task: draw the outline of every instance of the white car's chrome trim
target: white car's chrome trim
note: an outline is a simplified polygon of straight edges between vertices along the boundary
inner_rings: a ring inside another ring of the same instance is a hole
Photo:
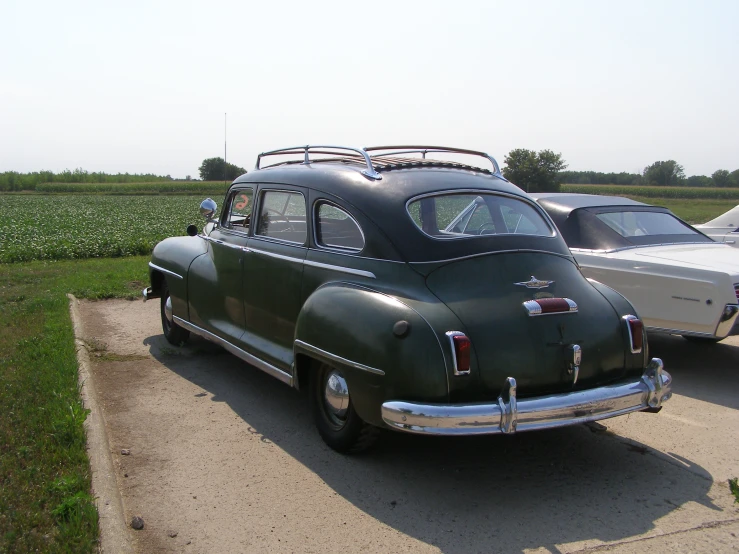
[[[640,378],[634,378],[614,384],[586,390],[522,399],[516,398],[516,380],[509,376],[497,401],[485,404],[425,404],[413,402],[391,401],[382,404],[382,418],[387,425],[398,430],[419,434],[444,435],[470,435],[507,433],[544,429],[577,424],[604,419],[642,410],[658,411],[664,402],[670,399],[672,378],[664,369],[661,359],[653,358]]]
[[[295,339],[294,343],[295,345],[337,363],[374,374],[384,376],[385,372],[382,370],[353,361],[336,355],[319,348],[303,341]]]
[[[170,275],[179,279],[183,279],[183,276],[170,270],[166,269],[151,262],[148,263],[148,264],[150,268],[154,269],[163,273]]]
[[[193,333],[222,346],[226,350],[248,363],[283,382],[293,387],[293,377],[288,373],[249,353],[234,345],[228,341],[198,326],[186,321],[178,316],[174,316],[173,319],[179,326]]]
[[[641,248],[661,247],[687,245],[700,246],[714,246],[723,244],[718,242],[690,242],[658,243],[651,244],[635,245],[628,246],[612,249],[589,249],[573,247],[570,247],[570,251],[574,253],[578,252],[586,254],[607,254]]]

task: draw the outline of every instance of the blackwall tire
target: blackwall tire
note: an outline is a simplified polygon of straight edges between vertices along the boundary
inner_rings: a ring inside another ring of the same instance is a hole
[[[163,333],[167,341],[171,344],[177,346],[183,345],[189,338],[190,332],[178,325],[172,318],[171,305],[171,300],[166,280],[163,283],[160,304],[160,312],[161,316]]]
[[[322,364],[311,374],[310,387],[311,409],[316,427],[321,437],[328,446],[340,453],[349,454],[359,453],[368,449],[373,445],[379,434],[378,428],[364,422],[358,415],[352,405],[348,389],[341,373],[338,369],[326,364]],[[342,389],[346,392],[344,396]]]

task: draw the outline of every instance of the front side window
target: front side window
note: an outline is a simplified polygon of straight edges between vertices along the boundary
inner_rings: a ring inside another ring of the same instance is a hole
[[[256,234],[296,243],[304,244],[307,237],[306,209],[304,196],[300,192],[286,191],[264,191],[261,196],[261,201],[258,226]]]
[[[347,212],[336,206],[322,201],[316,206],[315,215],[316,243],[320,246],[355,250],[360,251],[364,246],[364,237],[358,224]]]
[[[645,236],[666,235],[689,235],[700,236],[697,232],[670,214],[661,212],[635,211],[618,211],[597,214],[597,218],[625,238]]]
[[[236,230],[241,230],[248,231],[251,221],[253,198],[253,189],[248,188],[234,191],[229,198],[226,214],[223,223],[225,226]]]
[[[554,232],[542,215],[533,207],[524,201],[513,197],[493,194],[447,193],[412,200],[408,205],[408,211],[413,221],[421,231],[434,238],[460,238],[490,235],[531,235],[548,237],[553,236]]]

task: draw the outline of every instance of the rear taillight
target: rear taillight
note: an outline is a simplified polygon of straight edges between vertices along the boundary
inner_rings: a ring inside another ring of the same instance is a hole
[[[451,343],[452,349],[455,375],[465,375],[470,373],[471,347],[471,340],[465,335],[458,331],[450,331],[445,334],[449,337]]]
[[[631,350],[631,353],[637,354],[642,352],[644,340],[644,331],[643,322],[635,316],[631,315],[626,315],[622,317],[626,324],[628,332]]]
[[[735,295],[738,301],[739,299],[739,284],[735,284],[734,287],[735,291]]]

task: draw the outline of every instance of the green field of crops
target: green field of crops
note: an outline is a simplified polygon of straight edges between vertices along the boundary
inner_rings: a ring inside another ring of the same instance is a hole
[[[203,221],[198,209],[203,196],[141,196],[0,194],[0,262],[8,262],[125,256],[150,253],[155,244],[166,237],[185,234],[186,225],[193,223],[202,226]]]
[[[725,200],[739,200],[739,188],[672,187],[648,186],[591,185],[593,184],[581,185],[566,184],[561,186],[560,192],[607,195],[626,196],[630,197],[635,196],[646,198],[702,199]]]

